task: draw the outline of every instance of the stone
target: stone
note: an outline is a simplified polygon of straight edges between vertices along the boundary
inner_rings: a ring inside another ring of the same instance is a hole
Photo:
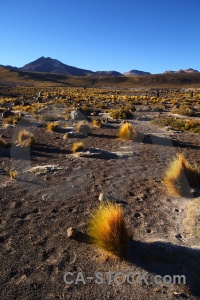
[[[100,193],[98,200],[101,201],[105,200],[104,194],[102,193]]]
[[[70,228],[67,229],[67,237],[70,238],[75,238],[78,232],[75,228],[70,227]]]
[[[71,112],[71,119],[75,121],[80,121],[84,120],[87,121],[87,119],[85,115],[79,110],[75,110]]]

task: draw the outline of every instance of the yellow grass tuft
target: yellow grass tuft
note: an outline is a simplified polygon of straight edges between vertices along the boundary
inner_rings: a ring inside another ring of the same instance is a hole
[[[137,133],[132,124],[127,122],[123,124],[122,124],[119,130],[119,138],[123,140],[133,140],[137,138]]]
[[[85,121],[81,121],[77,123],[76,127],[76,131],[80,133],[87,134],[91,133],[92,131],[91,127],[89,123]]]
[[[123,213],[119,205],[105,202],[100,205],[98,209],[93,214],[89,223],[88,229],[88,233],[92,239],[92,242],[98,247],[119,257],[123,257],[127,248],[128,244],[128,233],[125,224]]]
[[[200,169],[191,165],[182,154],[178,154],[177,158],[174,159],[171,163],[166,171],[164,179],[164,182],[171,193],[176,196],[187,196],[188,192],[188,183],[190,187],[196,187],[200,186]]]
[[[57,131],[61,128],[60,127],[58,122],[48,122],[47,125],[47,130],[53,132]]]
[[[77,142],[73,144],[72,148],[72,152],[75,153],[79,152],[83,150],[84,150],[85,146],[83,142]]]
[[[93,119],[92,121],[92,125],[95,127],[101,128],[102,127],[102,123],[100,119]]]
[[[30,147],[34,145],[35,143],[35,139],[34,135],[29,132],[25,130],[21,130],[18,135],[18,141],[21,146],[26,147]]]
[[[10,170],[9,173],[10,179],[13,179],[11,180],[16,179],[18,173],[16,172],[18,171]]]
[[[0,139],[0,147],[6,148],[10,147],[10,143],[7,143],[1,136]]]

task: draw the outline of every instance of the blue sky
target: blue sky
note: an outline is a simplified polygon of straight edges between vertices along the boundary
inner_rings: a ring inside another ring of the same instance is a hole
[[[0,7],[0,64],[20,67],[42,56],[54,58],[66,64],[93,71],[102,70],[115,70],[123,73],[132,69],[136,69],[156,73],[161,73],[167,70],[174,70],[190,68],[200,70],[200,0],[194,0],[122,0],[103,0],[99,1],[91,0],[59,0],[55,1],[39,0],[28,1],[24,0],[1,0]]]

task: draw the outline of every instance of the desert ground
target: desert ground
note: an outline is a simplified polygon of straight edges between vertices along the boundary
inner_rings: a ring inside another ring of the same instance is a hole
[[[200,275],[199,223],[200,214],[199,210],[200,198],[199,188],[188,187],[190,195],[186,197],[172,195],[163,182],[165,171],[177,153],[183,153],[191,164],[200,166],[200,90],[189,88],[148,89],[140,88],[135,89],[51,87],[1,87],[0,104],[1,115],[0,119],[1,137],[6,144],[0,146],[0,198],[1,208],[0,241],[1,262],[0,277],[0,294],[2,300],[21,299],[26,300],[73,299],[200,299],[199,279]],[[130,238],[125,257],[120,259],[98,249],[88,239],[87,230],[88,222],[92,213],[104,199],[117,203],[122,208]],[[135,280],[142,273],[147,272],[147,281],[128,283],[109,279],[108,272],[122,272],[125,276],[134,271]],[[92,130],[89,134],[75,132],[78,121],[71,118],[71,110],[81,110]],[[118,136],[119,127],[126,121],[133,125],[138,134],[135,140],[121,140]],[[35,143],[30,147],[19,146],[18,135],[21,130],[26,130],[34,135]],[[153,278],[157,275],[163,276],[185,275],[186,282],[160,282],[156,284]],[[82,272],[84,279],[72,284],[66,283],[64,276],[67,272],[74,273],[73,277],[68,276],[67,281],[76,280],[77,273]],[[71,150],[75,142],[83,142],[86,150],[78,155]],[[102,272],[103,284],[97,284],[94,280],[86,277],[94,277],[96,272]],[[70,239],[67,235],[67,230],[71,227],[77,230],[77,234]],[[101,125],[95,126],[94,119],[98,119]],[[48,123],[57,124],[48,130]],[[9,110],[11,114],[5,118],[5,111]],[[100,193],[103,198],[99,200]]]

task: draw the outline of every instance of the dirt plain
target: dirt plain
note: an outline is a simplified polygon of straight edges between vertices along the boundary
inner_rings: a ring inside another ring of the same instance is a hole
[[[200,299],[199,279],[200,275],[200,261],[199,236],[194,234],[192,222],[186,222],[188,207],[194,201],[199,201],[199,190],[191,190],[191,198],[172,197],[163,183],[164,171],[177,153],[183,153],[190,162],[200,165],[200,134],[167,127],[158,127],[150,122],[156,116],[165,116],[171,114],[171,106],[166,107],[161,113],[150,110],[145,102],[135,105],[136,110],[128,121],[132,123],[139,134],[135,141],[123,141],[118,138],[118,132],[121,121],[109,117],[105,124],[100,128],[93,128],[92,133],[84,137],[63,138],[65,134],[74,128],[75,122],[69,118],[65,120],[63,112],[63,103],[56,99],[52,106],[45,106],[40,114],[53,115],[60,123],[61,129],[56,132],[47,131],[44,119],[37,118],[29,113],[25,114],[17,125],[5,125],[2,116],[0,120],[1,134],[6,141],[11,143],[11,148],[0,148],[0,175],[1,179],[0,196],[1,209],[0,240],[1,261],[0,280],[0,289],[1,299],[7,300],[16,299],[140,299]],[[122,208],[130,235],[130,242],[125,258],[120,260],[100,251],[90,244],[87,238],[87,226],[91,213],[99,204],[99,193],[104,193],[105,197],[111,201],[117,201]],[[145,281],[133,284],[110,281],[107,275],[109,271],[116,273],[120,271],[126,275],[130,272],[141,273],[147,272],[148,285]],[[71,152],[72,144],[82,140],[87,148],[103,149],[102,156],[80,157]],[[17,134],[22,128],[33,132],[37,143],[30,149],[23,149],[16,144]],[[187,284],[165,283],[156,284],[152,278],[156,275],[185,275]],[[82,280],[74,284],[65,284],[64,279],[65,272],[72,272],[74,281],[79,271],[84,275],[85,285]],[[67,230],[70,226],[78,229],[78,235],[72,239],[67,238]],[[95,272],[103,272],[103,284],[96,284],[95,279],[86,279],[95,276]],[[15,180],[10,179],[9,173],[10,169],[17,170],[18,174]],[[45,169],[39,169],[34,173],[32,168],[37,166],[50,166]],[[130,91],[140,96],[144,91]],[[97,117],[103,119],[105,114]],[[92,120],[97,116],[90,116]],[[112,106],[116,109],[118,104]],[[200,120],[198,115],[195,120]]]

